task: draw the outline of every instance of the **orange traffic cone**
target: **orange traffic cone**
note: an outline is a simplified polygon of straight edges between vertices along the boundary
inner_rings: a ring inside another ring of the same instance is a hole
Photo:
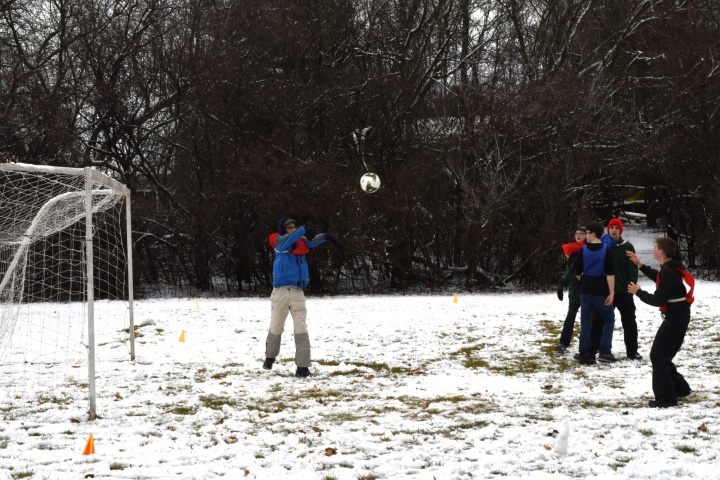
[[[180,342],[185,342],[185,332],[183,329],[178,340]]]
[[[82,455],[86,455],[95,454],[94,443],[94,438],[92,434],[89,437]]]
[[[455,293],[453,299],[453,303],[458,303],[458,297],[457,293]]]

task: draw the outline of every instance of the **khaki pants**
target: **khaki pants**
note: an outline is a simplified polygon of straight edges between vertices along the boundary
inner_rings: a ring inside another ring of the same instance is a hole
[[[306,321],[307,313],[303,289],[299,287],[287,286],[274,288],[271,297],[271,320],[266,345],[266,358],[276,358],[279,353],[282,335],[288,314],[292,316],[294,327],[294,333],[296,348],[295,362],[298,367],[310,367],[311,357],[309,337]]]

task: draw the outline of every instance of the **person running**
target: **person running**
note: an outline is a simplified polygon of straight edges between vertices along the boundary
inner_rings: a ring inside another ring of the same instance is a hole
[[[657,332],[650,351],[650,358],[652,366],[652,387],[655,398],[648,403],[651,408],[663,408],[677,406],[678,398],[688,396],[692,391],[687,381],[677,370],[673,360],[683,343],[690,320],[690,307],[693,302],[694,281],[677,255],[677,243],[668,237],[659,237],[655,242],[652,257],[660,263],[660,271],[643,264],[635,253],[629,251],[625,254],[645,275],[656,283],[656,288],[653,294],[641,289],[639,285],[631,282],[627,289],[629,293],[637,296],[643,303],[659,307],[663,320]],[[690,288],[689,293],[682,281],[687,283]]]

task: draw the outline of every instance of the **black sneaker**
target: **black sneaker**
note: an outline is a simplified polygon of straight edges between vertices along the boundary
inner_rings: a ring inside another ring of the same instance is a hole
[[[579,352],[577,352],[573,355],[573,359],[576,360],[580,360],[580,356]]]
[[[275,358],[266,358],[262,366],[262,368],[267,370],[271,370],[273,365],[275,361]]]
[[[597,360],[603,363],[614,363],[618,361],[617,358],[612,355],[612,353],[600,353]]]
[[[567,351],[567,347],[565,345],[559,344],[555,347],[554,352],[554,354],[558,356],[565,355]]]
[[[627,358],[633,360],[643,360],[643,358],[639,353],[635,352],[635,353],[627,355]]]
[[[589,356],[587,357],[578,355],[577,353],[577,359],[581,365],[592,365],[596,364],[596,360],[594,356]]]
[[[677,394],[678,397],[686,397],[690,395],[693,391],[692,389],[688,389],[688,391],[681,394]]]
[[[299,378],[305,378],[311,376],[311,374],[308,367],[298,367],[296,371],[296,372],[295,376]]]
[[[654,400],[650,400],[652,401],[649,401],[648,406],[651,408],[665,408],[674,407],[678,405],[676,404],[671,404]]]

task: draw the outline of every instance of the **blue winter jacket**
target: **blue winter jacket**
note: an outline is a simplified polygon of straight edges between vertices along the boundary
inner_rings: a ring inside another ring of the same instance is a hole
[[[309,283],[309,273],[308,266],[304,255],[295,255],[289,252],[293,249],[294,244],[305,235],[305,227],[303,226],[289,234],[279,235],[275,238],[275,245],[276,257],[273,267],[273,287],[292,286],[297,286],[305,289]],[[312,248],[325,242],[324,232],[315,236],[312,241],[304,239],[305,243],[308,248]]]

